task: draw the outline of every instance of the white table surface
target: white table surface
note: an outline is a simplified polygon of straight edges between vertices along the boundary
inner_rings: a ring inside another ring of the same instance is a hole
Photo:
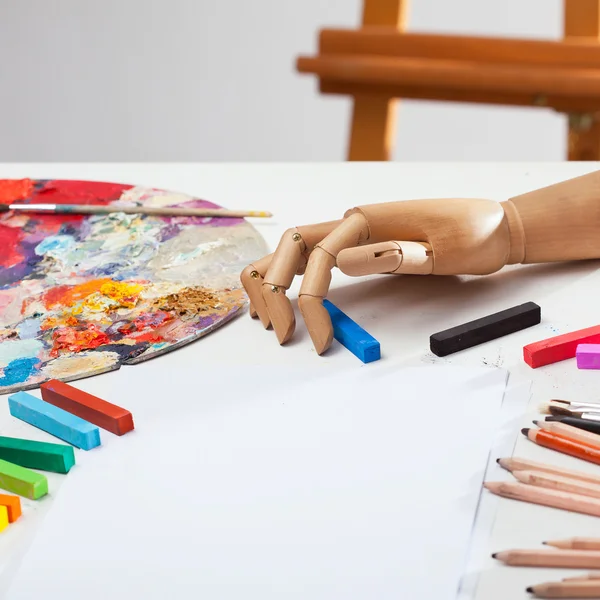
[[[533,397],[523,420],[524,426],[538,415],[537,405],[551,396],[598,399],[600,373],[578,372],[572,360],[533,371],[522,362],[522,345],[561,332],[600,323],[597,298],[600,291],[600,261],[584,263],[512,267],[486,278],[382,277],[355,279],[335,273],[329,298],[381,341],[383,362],[413,358],[427,363],[440,362],[462,365],[496,365],[510,369],[512,381],[533,381]],[[583,163],[533,164],[399,163],[363,164],[0,164],[0,178],[57,178],[113,181],[182,191],[233,208],[271,210],[275,218],[253,221],[273,250],[287,227],[340,218],[346,209],[361,204],[398,200],[439,197],[479,197],[500,200],[600,168],[599,164]],[[248,386],[268,385],[269,370],[290,362],[310,375],[332,373],[349,368],[369,368],[336,343],[324,357],[315,353],[299,316],[294,340],[280,348],[272,331],[266,331],[246,314],[206,338],[155,360],[76,383],[81,388],[101,396],[105,390],[115,386],[128,393],[143,394],[175,368],[180,372],[188,368],[191,374],[217,363],[253,367],[257,377]],[[545,539],[582,534],[600,536],[600,520],[501,499],[490,542],[490,552],[516,547],[537,547]],[[525,331],[440,360],[429,352],[429,336],[436,331],[530,300],[542,305],[543,323],[533,331]],[[564,572],[502,567],[490,559],[482,571],[476,599],[527,598],[526,586],[563,576]],[[0,541],[0,595],[25,541],[33,537],[40,520],[33,517]],[[588,469],[595,467],[543,450],[522,439],[516,447],[516,454],[538,460],[551,459],[566,466]],[[18,436],[24,427],[9,416],[7,403],[0,403],[0,433]],[[189,391],[193,376],[189,381],[174,382],[176,389]],[[51,498],[38,511],[41,517],[51,506]],[[297,281],[289,293],[293,299],[299,287]]]

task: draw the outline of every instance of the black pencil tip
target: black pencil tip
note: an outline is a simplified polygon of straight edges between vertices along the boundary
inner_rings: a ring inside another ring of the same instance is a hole
[[[521,428],[521,433],[527,437],[530,430],[530,428],[523,428],[522,430]]]
[[[501,459],[499,458],[497,458],[496,461],[496,463],[500,464]]]
[[[533,593],[534,589],[533,591],[533,587],[528,587],[527,589],[526,587],[526,592],[531,593]]]
[[[537,420],[533,420],[532,423],[537,426],[539,423],[539,421]]]
[[[544,419],[548,422],[559,422],[561,419],[559,417],[553,416],[549,416]]]
[[[495,558],[497,557],[497,553],[493,553],[491,556],[493,557],[491,558]]]
[[[544,545],[547,545],[547,541],[542,541],[543,546]]]

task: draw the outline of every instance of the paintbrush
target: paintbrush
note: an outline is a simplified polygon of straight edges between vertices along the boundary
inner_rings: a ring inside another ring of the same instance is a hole
[[[556,416],[569,416],[581,418],[583,414],[588,415],[588,419],[596,415],[600,421],[600,404],[584,403],[574,403],[570,404],[563,401],[554,400],[544,404],[539,407],[539,411],[543,414],[550,414]]]
[[[99,205],[55,204],[20,204],[0,204],[0,212],[16,211],[28,213],[33,212],[57,214],[89,214],[93,215],[119,213],[163,216],[168,217],[203,217],[236,218],[254,217],[267,218],[272,217],[272,213],[265,211],[244,211],[221,209],[199,208],[159,207],[131,206]]]

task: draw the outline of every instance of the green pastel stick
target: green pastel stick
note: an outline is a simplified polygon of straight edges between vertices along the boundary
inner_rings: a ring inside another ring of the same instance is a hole
[[[71,468],[75,463],[75,457],[73,447],[68,445],[42,442],[17,438],[0,436],[0,459],[23,467],[64,474],[68,473]]]
[[[0,459],[0,488],[27,498],[34,500],[38,499],[48,493],[48,482],[45,476],[25,468]]]

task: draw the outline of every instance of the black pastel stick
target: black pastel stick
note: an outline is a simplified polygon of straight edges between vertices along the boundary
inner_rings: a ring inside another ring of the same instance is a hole
[[[544,420],[554,422],[558,422],[569,425],[590,432],[597,434],[600,434],[600,421],[579,418],[575,417],[549,416]]]
[[[430,349],[436,356],[445,356],[501,337],[524,329],[539,324],[541,320],[541,308],[533,302],[529,302],[431,335],[430,340]]]

